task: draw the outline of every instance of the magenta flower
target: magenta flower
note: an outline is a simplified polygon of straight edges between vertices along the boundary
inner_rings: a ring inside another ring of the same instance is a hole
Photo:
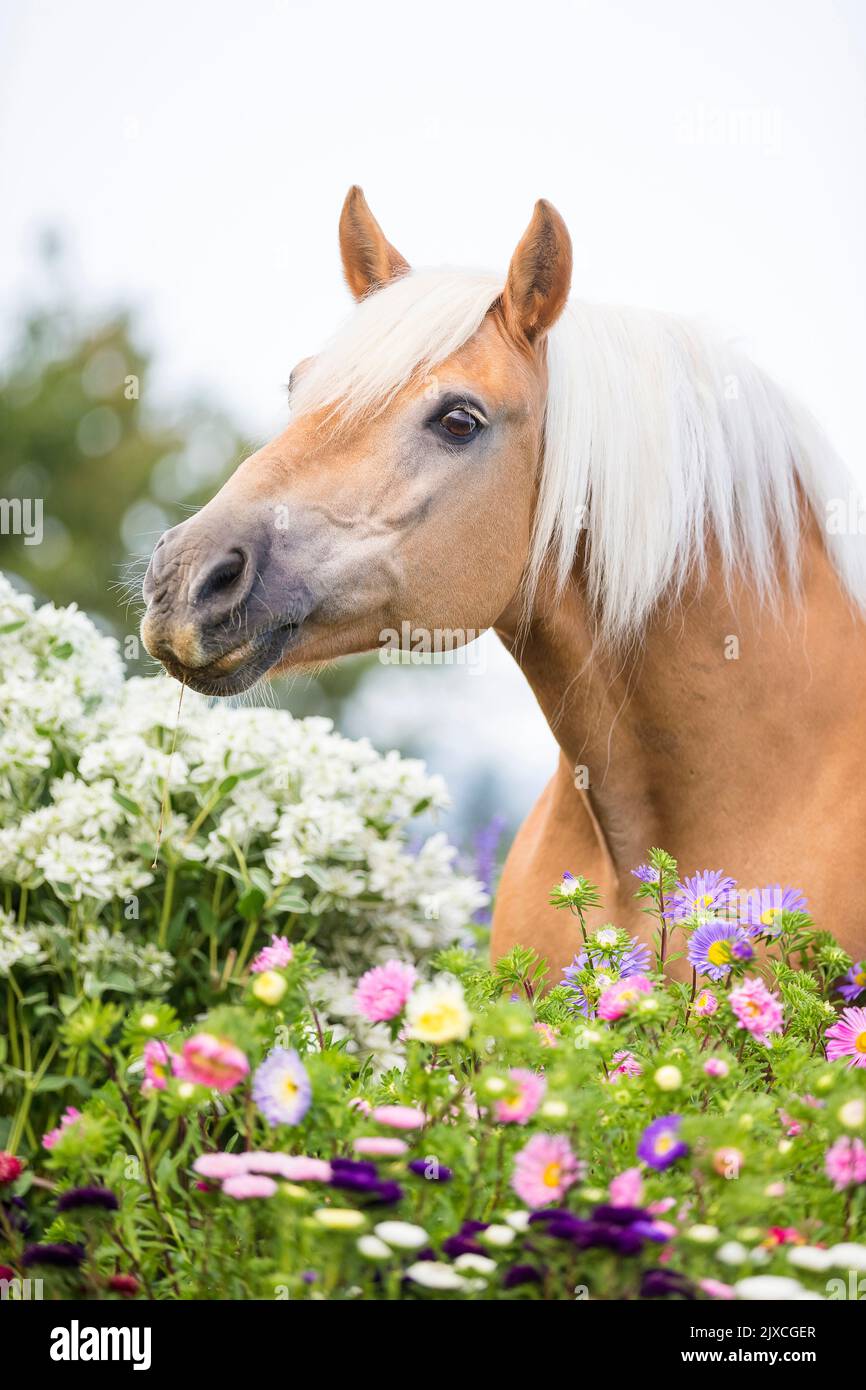
[[[719,1079],[727,1077],[729,1073],[729,1065],[724,1059],[720,1058],[710,1057],[704,1063],[703,1069],[706,1075],[714,1079]]]
[[[827,1042],[826,1053],[829,1061],[848,1057],[848,1068],[866,1068],[866,1007],[850,1007],[843,1009],[841,1018],[828,1029],[825,1035]]]
[[[729,998],[730,1005],[738,1021],[738,1026],[746,1029],[759,1043],[766,1044],[770,1034],[782,1031],[783,1009],[779,997],[768,990],[761,980],[746,978],[741,985],[731,991]]]
[[[534,1115],[544,1096],[546,1089],[546,1082],[544,1077],[524,1068],[511,1068],[508,1073],[509,1079],[515,1089],[513,1096],[497,1101],[494,1107],[495,1118],[498,1122],[524,1124]]]
[[[541,1133],[533,1136],[515,1158],[511,1184],[518,1196],[529,1206],[538,1208],[559,1201],[582,1174],[583,1168],[564,1136]]]
[[[354,993],[354,1001],[358,1012],[370,1022],[388,1021],[398,1016],[404,1009],[417,977],[414,967],[395,959],[366,972],[359,980]]]
[[[45,1134],[42,1139],[42,1144],[45,1149],[49,1150],[53,1148],[61,1137],[64,1130],[81,1118],[82,1112],[75,1107],[69,1106],[64,1111],[58,1126]]]
[[[233,1089],[249,1072],[249,1063],[244,1053],[228,1040],[203,1032],[194,1035],[185,1042],[182,1056],[177,1067],[177,1075],[183,1079],[223,1092]]]
[[[866,1148],[859,1138],[841,1137],[825,1153],[825,1171],[827,1176],[834,1184],[837,1193],[849,1187],[866,1182]]]
[[[619,980],[604,990],[599,999],[596,1012],[599,1018],[611,1021],[617,1020],[625,1015],[638,1003],[641,995],[652,992],[652,983],[643,975],[635,975]]]
[[[293,960],[293,948],[286,937],[272,935],[270,945],[261,949],[251,964],[250,969],[252,973],[261,973],[271,970],[278,970],[287,966]]]

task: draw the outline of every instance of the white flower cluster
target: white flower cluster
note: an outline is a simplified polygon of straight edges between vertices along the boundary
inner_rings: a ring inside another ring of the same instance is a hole
[[[99,956],[92,932],[100,922],[144,942],[155,934],[168,866],[210,886],[219,874],[237,888],[258,889],[270,913],[269,928],[312,939],[331,975],[323,987],[338,1001],[347,979],[394,955],[415,961],[457,939],[486,898],[479,883],[454,871],[454,849],[440,833],[412,849],[406,831],[416,814],[448,805],[445,785],[418,761],[378,752],[367,742],[340,737],[327,719],[294,720],[286,711],[217,705],[185,690],[178,723],[179,686],[165,677],[124,679],[116,645],[73,608],[37,607],[0,577],[0,884],[17,884],[30,895],[26,923],[3,926],[0,960],[27,958],[28,928],[46,921],[40,909],[45,896],[86,923],[85,937]],[[158,868],[151,869],[166,782],[169,789]],[[44,944],[34,938],[31,959],[37,963]],[[149,968],[139,961],[134,976],[146,977]]]

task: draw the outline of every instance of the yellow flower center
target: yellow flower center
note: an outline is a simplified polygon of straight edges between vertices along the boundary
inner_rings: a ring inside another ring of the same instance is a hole
[[[561,1171],[561,1162],[555,1161],[548,1164],[544,1170],[542,1180],[545,1185],[551,1188],[557,1187],[560,1183]]]
[[[708,909],[712,907],[713,903],[713,898],[711,894],[704,894],[696,897],[695,902],[696,909]]]
[[[709,962],[715,966],[719,966],[731,963],[732,959],[730,944],[727,940],[719,940],[712,943],[708,949],[707,954]]]
[[[861,970],[854,975],[854,982],[861,987],[866,985],[866,970]]]
[[[761,1006],[754,1000],[746,999],[741,1006],[743,1012],[752,1018],[757,1017],[761,1011]]]
[[[284,1077],[282,1081],[282,1088],[284,1099],[289,1102],[293,1101],[298,1093],[298,1087],[294,1080],[289,1077]]]
[[[674,1136],[669,1132],[663,1132],[657,1139],[655,1147],[657,1155],[663,1156],[669,1153],[674,1144]]]
[[[866,1054],[866,1031],[863,1031],[856,1037],[854,1045],[857,1052],[862,1054]]]
[[[771,907],[764,910],[760,915],[760,920],[763,925],[768,927],[773,925],[780,914],[780,909]]]

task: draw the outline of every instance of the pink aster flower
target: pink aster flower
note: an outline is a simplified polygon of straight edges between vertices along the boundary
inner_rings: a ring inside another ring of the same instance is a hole
[[[841,1137],[825,1153],[825,1171],[827,1176],[834,1184],[835,1191],[839,1192],[848,1187],[866,1183],[866,1148],[859,1138]]]
[[[238,1200],[272,1197],[277,1191],[277,1183],[269,1176],[246,1173],[227,1178],[223,1183],[222,1192]]]
[[[701,989],[697,995],[694,1002],[693,1011],[696,1016],[703,1017],[707,1017],[715,1014],[719,1006],[717,997],[710,989]]]
[[[354,1151],[360,1154],[378,1157],[397,1157],[407,1152],[409,1146],[404,1140],[391,1136],[363,1136],[356,1139],[353,1144]]]
[[[727,1077],[729,1073],[729,1065],[723,1058],[710,1057],[704,1062],[703,1069],[706,1075],[715,1079],[719,1079]]]
[[[538,1035],[541,1045],[544,1047],[554,1048],[558,1046],[558,1032],[550,1025],[541,1021],[537,1021],[532,1025]]]
[[[271,970],[278,970],[288,965],[293,960],[293,948],[286,937],[272,935],[270,945],[261,949],[252,962],[250,967],[251,973],[261,973]]]
[[[65,1110],[57,1127],[43,1135],[42,1142],[43,1147],[48,1150],[52,1149],[61,1137],[64,1130],[81,1118],[82,1112],[75,1107],[69,1106]]]
[[[416,970],[411,966],[395,959],[373,968],[360,977],[354,993],[354,1001],[358,1012],[370,1022],[388,1021],[398,1016],[404,1008],[417,978]]]
[[[524,1124],[534,1115],[544,1096],[546,1089],[545,1078],[525,1068],[511,1068],[508,1073],[509,1080],[516,1089],[514,1096],[496,1102],[494,1108],[495,1117],[498,1122]]]
[[[515,1192],[529,1207],[540,1207],[559,1201],[570,1187],[582,1176],[584,1167],[577,1159],[565,1137],[541,1133],[533,1136],[515,1158],[511,1184]]]
[[[222,1180],[227,1178],[244,1174],[247,1170],[247,1156],[242,1154],[236,1154],[219,1151],[201,1155],[193,1162],[193,1170],[201,1177],[214,1180]]]
[[[416,1107],[397,1105],[382,1105],[373,1109],[370,1116],[376,1123],[389,1127],[404,1130],[411,1130],[419,1128],[424,1125],[426,1117],[423,1111]]]
[[[792,1118],[787,1111],[781,1108],[778,1112],[780,1121],[785,1129],[787,1137],[797,1137],[802,1133],[803,1127],[801,1122]]]
[[[746,978],[741,985],[732,990],[729,996],[730,1005],[738,1021],[738,1026],[744,1028],[760,1043],[765,1044],[770,1034],[781,1031],[783,1019],[782,1005],[778,996],[770,992],[760,979]]]
[[[611,1181],[609,1187],[611,1205],[615,1206],[634,1207],[642,1206],[644,1187],[641,1171],[638,1167],[631,1167],[614,1177]]]
[[[165,1089],[168,1081],[176,1067],[176,1057],[162,1041],[152,1040],[145,1043],[143,1053],[145,1076],[142,1089],[150,1092]]]
[[[613,1053],[612,1061],[616,1064],[609,1073],[610,1080],[619,1075],[636,1076],[641,1074],[643,1069],[641,1064],[631,1051],[625,1050],[620,1050]]]
[[[829,1061],[849,1057],[848,1068],[866,1068],[866,1007],[849,1007],[842,1010],[841,1019],[831,1026],[825,1034],[827,1042],[826,1053]]]
[[[719,1300],[733,1300],[736,1296],[736,1292],[733,1286],[711,1278],[699,1279],[699,1287],[708,1297]]]
[[[194,1035],[185,1042],[177,1074],[185,1079],[222,1092],[233,1089],[249,1072],[249,1063],[244,1053],[230,1041],[204,1032]]]
[[[639,1000],[641,995],[651,993],[652,983],[643,975],[635,975],[617,981],[604,990],[597,1003],[597,1016],[602,1019],[613,1021],[623,1017]]]

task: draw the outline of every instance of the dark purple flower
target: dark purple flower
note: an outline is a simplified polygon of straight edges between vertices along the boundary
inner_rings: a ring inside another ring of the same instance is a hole
[[[637,1156],[659,1172],[666,1169],[688,1152],[688,1146],[678,1137],[682,1121],[679,1115],[661,1116],[647,1126],[643,1132],[637,1148]]]
[[[692,1300],[696,1297],[694,1286],[684,1275],[675,1271],[660,1269],[651,1269],[644,1272],[641,1278],[640,1297],[645,1298],[679,1297]]]
[[[358,1160],[346,1158],[334,1158],[330,1160],[332,1172],[340,1171],[362,1173],[373,1178],[377,1177],[377,1168],[375,1163],[365,1160]]]
[[[57,1211],[62,1212],[74,1210],[81,1208],[101,1208],[107,1210],[117,1210],[119,1206],[118,1199],[110,1189],[96,1186],[86,1186],[79,1188],[71,1189],[61,1194],[57,1202]]]
[[[404,1195],[404,1189],[396,1181],[379,1181],[369,1193],[369,1204],[385,1206],[395,1205],[401,1201]]]
[[[85,1249],[81,1244],[66,1242],[45,1244],[36,1244],[26,1247],[22,1259],[22,1265],[26,1268],[36,1265],[50,1265],[61,1268],[77,1268],[85,1258]]]
[[[524,1285],[541,1283],[543,1277],[541,1272],[533,1266],[528,1264],[516,1264],[507,1269],[504,1273],[502,1281],[503,1288],[510,1289]]]
[[[456,1258],[463,1254],[481,1254],[485,1253],[482,1246],[473,1237],[483,1230],[487,1229],[488,1223],[476,1220],[467,1220],[462,1223],[459,1231],[454,1235],[447,1238],[442,1242],[442,1252],[451,1258]]]
[[[430,1164],[427,1159],[413,1159],[407,1164],[408,1170],[430,1181],[443,1182],[452,1181],[453,1173],[451,1169],[438,1163]]]
[[[605,1204],[595,1208],[593,1212],[593,1219],[617,1226],[629,1226],[636,1222],[647,1220],[647,1214],[643,1208],[632,1206],[614,1206]]]

